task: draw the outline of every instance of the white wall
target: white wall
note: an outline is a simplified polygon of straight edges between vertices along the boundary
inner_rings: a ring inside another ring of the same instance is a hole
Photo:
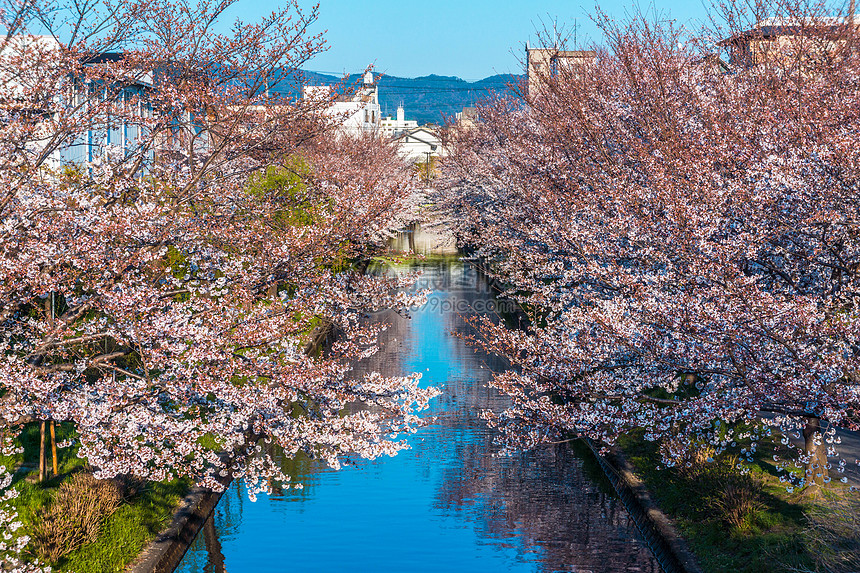
[[[428,152],[433,157],[439,157],[444,155],[441,139],[431,131],[423,129],[402,134],[397,140],[398,154],[408,161],[415,162],[422,162],[426,161]]]
[[[364,132],[374,132],[379,130],[381,121],[381,111],[378,101],[378,88],[374,85],[364,85],[347,101],[333,101],[325,111],[326,115],[341,122],[341,129],[344,133],[357,134]],[[304,86],[302,96],[306,99],[316,99],[320,101],[332,97],[331,86]]]

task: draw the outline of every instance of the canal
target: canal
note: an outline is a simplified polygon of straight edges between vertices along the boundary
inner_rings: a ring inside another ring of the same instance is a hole
[[[479,271],[453,257],[433,257],[408,268],[422,271],[417,288],[432,288],[428,303],[405,316],[389,313],[375,317],[392,325],[383,335],[381,351],[361,367],[393,375],[422,371],[422,384],[439,386],[445,392],[433,401],[428,415],[438,420],[410,437],[411,448],[395,457],[359,463],[334,472],[312,460],[285,460],[285,469],[302,483],[303,489],[290,489],[249,502],[241,483],[232,484],[177,570],[187,573],[271,571],[311,572],[346,571],[395,572],[656,572],[660,570],[620,501],[615,497],[593,460],[579,455],[566,444],[551,445],[509,457],[497,456],[496,434],[480,418],[481,409],[501,410],[507,401],[487,384],[492,371],[505,367],[497,359],[469,347],[453,333],[469,332],[464,316],[481,313],[496,316],[503,301],[496,301]]]

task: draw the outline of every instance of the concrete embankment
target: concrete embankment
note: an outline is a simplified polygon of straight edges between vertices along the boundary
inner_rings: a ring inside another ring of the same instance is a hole
[[[590,440],[585,440],[624,505],[635,522],[640,532],[665,573],[704,573],[695,557],[671,521],[656,505],[645,486],[638,478],[622,453],[616,451],[603,456]]]
[[[206,488],[194,488],[182,501],[169,527],[161,533],[156,538],[127,569],[127,573],[171,573],[177,567],[211,514],[223,494]]]

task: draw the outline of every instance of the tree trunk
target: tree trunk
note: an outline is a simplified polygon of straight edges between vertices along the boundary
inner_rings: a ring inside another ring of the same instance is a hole
[[[814,485],[819,486],[823,485],[824,479],[828,473],[826,466],[827,462],[826,451],[823,441],[823,436],[821,432],[820,418],[816,417],[807,417],[803,433],[806,454],[809,458],[805,472],[805,479],[808,486]]]
[[[47,468],[45,452],[46,446],[46,425],[45,421],[41,421],[40,426],[40,441],[39,464],[39,482],[45,481],[47,477]]]
[[[50,426],[50,431],[51,443],[53,472],[55,477],[59,474],[58,469],[58,459],[56,442],[55,421],[51,419]]]

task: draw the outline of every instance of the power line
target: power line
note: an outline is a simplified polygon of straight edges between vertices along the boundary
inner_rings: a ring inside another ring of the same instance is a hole
[[[497,74],[484,78],[472,80],[465,79],[454,76],[422,76],[414,78],[408,78],[399,76],[387,75],[382,72],[382,80],[389,78],[396,80],[431,82],[454,82],[458,81],[470,84],[474,84],[482,82],[490,78],[495,78],[499,76],[506,76],[512,78],[522,77],[515,74]],[[314,70],[297,70],[293,73],[317,74],[330,76],[340,80],[344,77],[344,73],[340,72]],[[363,73],[349,73],[346,77],[360,77]],[[502,80],[493,80],[496,81],[504,81]]]
[[[470,92],[480,93],[484,92],[491,91],[492,87],[482,88],[428,88],[404,86],[405,87],[387,86],[383,86],[386,92],[392,92],[425,93],[429,94],[440,93],[447,93]],[[495,88],[504,90],[508,87],[500,85],[501,86],[494,86]]]

